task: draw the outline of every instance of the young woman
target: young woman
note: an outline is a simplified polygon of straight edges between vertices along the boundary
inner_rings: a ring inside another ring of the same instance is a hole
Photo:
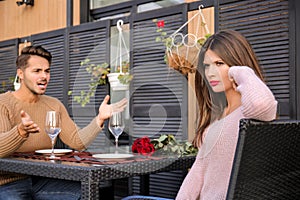
[[[199,110],[198,113],[198,125],[195,138],[193,142],[199,149],[198,155],[191,169],[185,179],[176,197],[177,200],[222,200],[226,198],[238,136],[239,128],[239,122],[241,118],[251,118],[266,121],[270,121],[276,119],[277,106],[277,102],[269,88],[264,83],[262,74],[255,54],[251,46],[244,36],[238,32],[231,30],[224,30],[213,35],[205,42],[199,56],[199,64],[195,79],[195,87]]]

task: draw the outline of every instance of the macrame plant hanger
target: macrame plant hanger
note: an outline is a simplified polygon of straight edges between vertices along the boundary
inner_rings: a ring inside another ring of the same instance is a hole
[[[174,33],[169,36],[171,42],[169,46],[167,46],[166,51],[167,60],[169,67],[173,68],[178,71],[185,75],[189,73],[195,73],[198,61],[198,55],[200,51],[202,43],[207,38],[203,37],[197,37],[199,34],[200,26],[204,27],[205,35],[209,34],[209,30],[206,21],[202,12],[202,9],[205,7],[201,4],[198,8],[198,12],[194,15],[185,23],[178,29]],[[188,33],[184,36],[180,31],[192,21],[192,20],[196,20],[196,34]]]
[[[124,73],[123,68],[123,63],[123,47],[125,50],[125,55],[126,59],[124,61],[129,61],[129,50],[127,46],[123,35],[123,31],[122,27],[124,23],[123,20],[119,20],[117,21],[118,37],[117,49],[116,62],[116,71],[118,66],[120,67],[120,74],[122,74]]]
[[[121,83],[118,77],[121,75],[127,74],[129,72],[124,70],[124,65],[129,63],[129,50],[126,44],[123,34],[123,30],[122,28],[123,24],[123,20],[118,20],[117,22],[118,36],[116,52],[115,61],[111,62],[115,64],[114,68],[114,72],[108,74],[108,79],[110,83],[111,88],[115,91],[120,90],[126,90],[130,89],[128,84],[126,85]]]

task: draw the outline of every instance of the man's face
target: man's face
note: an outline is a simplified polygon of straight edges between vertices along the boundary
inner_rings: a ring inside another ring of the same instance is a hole
[[[48,61],[44,58],[39,56],[33,55],[29,58],[28,63],[28,67],[23,70],[18,69],[18,74],[21,80],[21,89],[26,90],[27,90],[33,94],[40,95],[44,94],[46,91],[47,86],[50,79],[50,67]]]

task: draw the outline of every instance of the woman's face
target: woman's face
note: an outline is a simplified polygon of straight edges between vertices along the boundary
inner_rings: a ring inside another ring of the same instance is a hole
[[[223,60],[211,50],[209,50],[211,49],[207,50],[204,56],[204,60],[203,62],[205,69],[205,76],[209,84],[214,92],[225,92],[228,90],[233,88],[232,83],[229,79],[228,75],[229,65],[225,64]]]

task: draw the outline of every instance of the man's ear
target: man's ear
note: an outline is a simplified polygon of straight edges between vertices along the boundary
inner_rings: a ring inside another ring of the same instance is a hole
[[[19,69],[17,69],[17,74],[20,80],[20,83],[22,79],[23,81],[24,75],[23,70]]]

